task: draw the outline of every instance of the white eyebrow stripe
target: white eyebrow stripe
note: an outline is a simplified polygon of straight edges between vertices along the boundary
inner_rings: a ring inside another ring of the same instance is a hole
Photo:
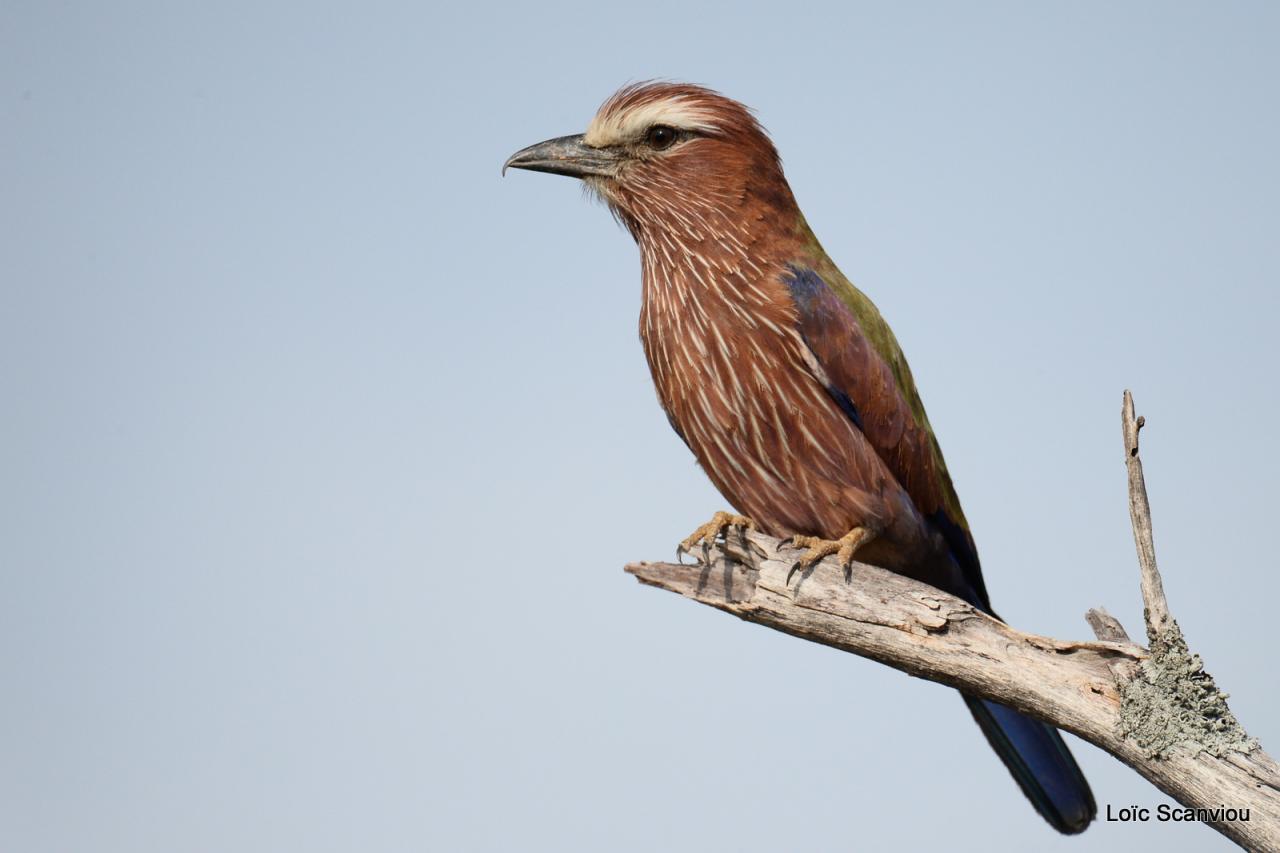
[[[678,95],[620,110],[609,109],[595,116],[587,129],[584,142],[595,147],[603,147],[636,139],[649,127],[660,124],[683,130],[709,132],[718,130],[714,113],[682,96]]]

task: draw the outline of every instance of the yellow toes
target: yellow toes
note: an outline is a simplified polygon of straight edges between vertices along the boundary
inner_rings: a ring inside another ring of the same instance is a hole
[[[829,555],[838,552],[841,547],[840,543],[834,540],[826,540],[819,537],[799,535],[791,538],[791,544],[799,548],[807,549],[797,562],[802,568],[808,568]]]
[[[728,528],[736,528],[742,531],[749,529],[756,530],[756,523],[751,519],[744,516],[721,511],[717,511],[713,516],[711,520],[700,526],[680,543],[676,552],[687,552],[696,544],[701,544],[703,548],[709,547],[715,543],[717,539],[725,535]]]
[[[808,549],[793,565],[793,569],[798,568],[808,569],[826,557],[835,554],[841,566],[849,573],[857,551],[874,537],[874,531],[864,527],[856,527],[838,540],[830,540],[815,536],[797,535],[790,537],[790,544],[796,547]]]

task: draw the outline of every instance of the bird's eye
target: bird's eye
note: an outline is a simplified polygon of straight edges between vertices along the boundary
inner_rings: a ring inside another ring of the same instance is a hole
[[[646,134],[646,141],[649,146],[657,150],[662,150],[671,146],[676,140],[677,136],[677,132],[671,127],[663,125],[655,125],[648,130]]]

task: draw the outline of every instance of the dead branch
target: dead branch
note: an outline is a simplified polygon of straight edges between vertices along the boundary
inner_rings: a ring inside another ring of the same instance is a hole
[[[1217,687],[1187,646],[1170,614],[1155,560],[1151,520],[1136,437],[1144,419],[1135,418],[1131,395],[1126,390],[1122,415],[1130,506],[1138,557],[1150,651],[1133,644],[1119,622],[1099,608],[1088,613],[1097,641],[1065,641],[1023,633],[934,588],[873,566],[856,563],[850,581],[830,557],[809,572],[789,572],[798,552],[780,548],[778,540],[752,532],[736,534],[702,552],[700,564],[636,563],[626,567],[638,580],[803,639],[828,645],[1017,709],[1085,739],[1123,761],[1185,807],[1209,810],[1204,821],[1245,848],[1280,852],[1280,768],[1238,724]],[[1248,810],[1248,820],[1230,820],[1214,809]]]

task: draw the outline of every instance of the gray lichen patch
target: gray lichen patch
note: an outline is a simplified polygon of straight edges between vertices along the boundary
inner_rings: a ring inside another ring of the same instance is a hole
[[[1249,752],[1258,743],[1247,735],[1227,706],[1227,694],[1221,692],[1205,669],[1199,656],[1191,654],[1178,626],[1174,624],[1152,640],[1150,657],[1143,662],[1136,677],[1121,686],[1121,735],[1134,740],[1148,757],[1166,758],[1173,747],[1183,745],[1197,752],[1203,750],[1218,757],[1229,751]]]

